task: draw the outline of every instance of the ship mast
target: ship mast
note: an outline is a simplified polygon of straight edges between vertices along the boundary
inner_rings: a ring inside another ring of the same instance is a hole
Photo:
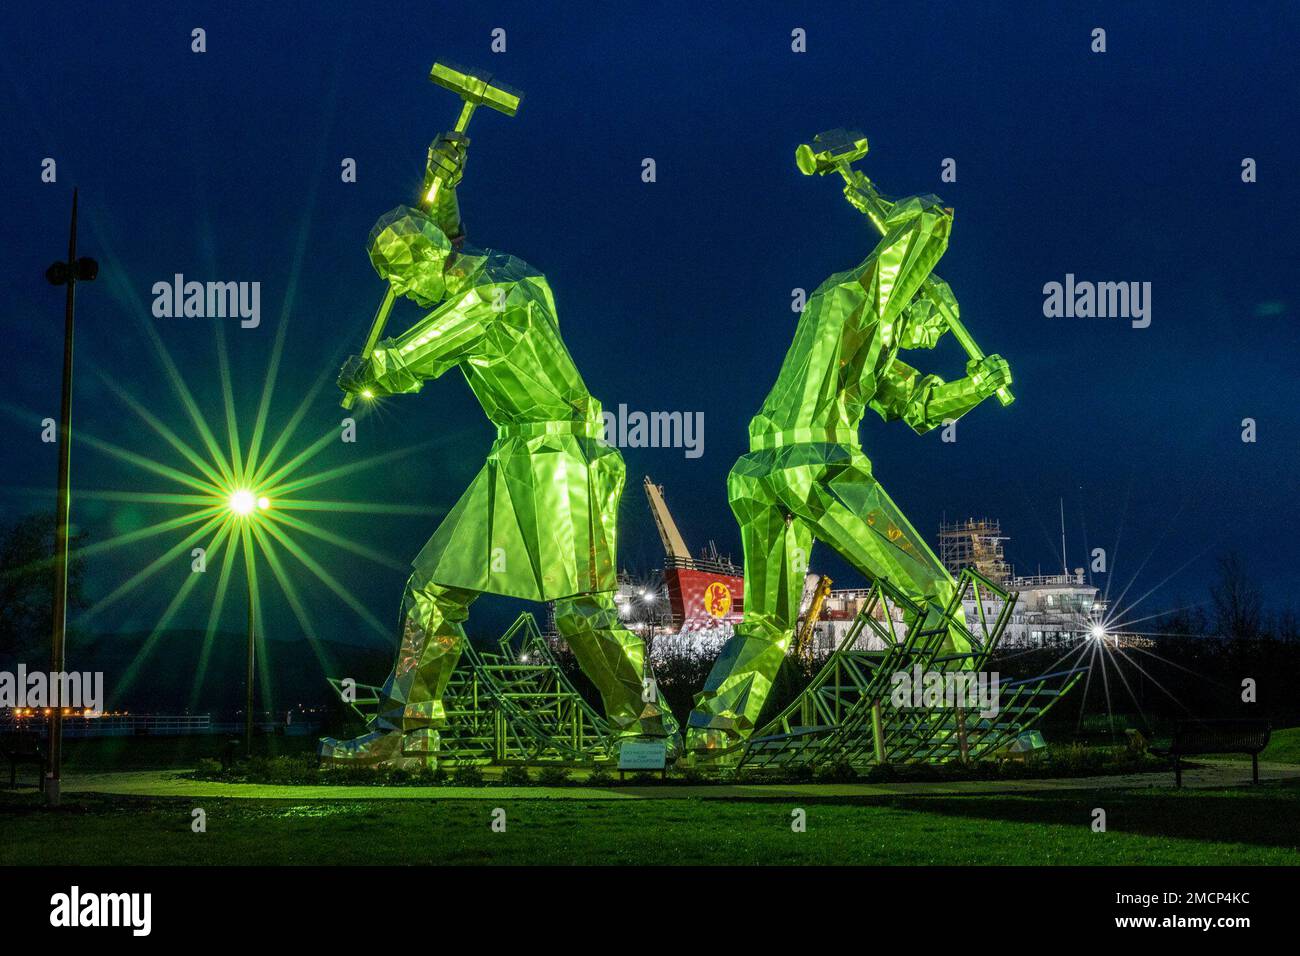
[[[1066,538],[1063,505],[1063,498],[1058,499],[1060,508],[1060,519],[1062,558],[1063,573],[1067,578],[1070,574],[1066,555]]]

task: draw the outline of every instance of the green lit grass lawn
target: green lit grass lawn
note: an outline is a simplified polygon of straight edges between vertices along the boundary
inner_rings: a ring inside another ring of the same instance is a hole
[[[1023,795],[842,798],[815,800],[455,801],[394,800],[390,801],[201,800],[77,796],[55,813],[41,810],[35,793],[0,795],[0,863],[11,865],[56,864],[879,864],[1300,864],[1300,785],[1268,784],[1251,788],[1216,790],[1077,791]],[[196,803],[207,811],[207,833],[191,833],[191,811]],[[506,808],[507,832],[493,833],[489,821],[494,805]],[[791,832],[791,810],[798,805],[807,810],[807,833]],[[1094,833],[1090,827],[1094,807],[1106,809],[1108,833]]]
[[[1269,744],[1260,755],[1261,760],[1281,763],[1300,764],[1300,727],[1272,730]]]

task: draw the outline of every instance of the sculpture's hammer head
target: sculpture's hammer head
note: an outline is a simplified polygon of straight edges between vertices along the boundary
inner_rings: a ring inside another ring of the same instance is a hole
[[[508,116],[515,116],[523,95],[502,83],[494,83],[490,75],[444,63],[434,63],[430,73],[431,81],[457,94],[468,104],[488,106]]]
[[[798,168],[805,175],[822,175],[845,168],[868,153],[868,140],[861,132],[842,129],[835,129],[816,135],[812,144],[804,144],[797,147],[795,157]]]

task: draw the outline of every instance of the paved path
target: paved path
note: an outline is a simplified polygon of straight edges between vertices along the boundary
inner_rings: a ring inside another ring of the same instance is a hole
[[[1078,790],[1167,788],[1173,785],[1173,772],[1068,778],[927,783],[773,785],[769,784],[587,787],[468,787],[240,784],[189,780],[172,771],[154,771],[66,774],[62,788],[64,794],[91,793],[131,796],[315,800],[460,799],[486,800],[535,799],[598,800],[656,799],[778,799],[794,797],[865,797],[898,795],[937,796],[971,794],[1022,794]],[[1245,786],[1251,784],[1250,762],[1218,760],[1184,770],[1184,788],[1200,789]],[[1300,780],[1300,765],[1260,763],[1261,781]]]

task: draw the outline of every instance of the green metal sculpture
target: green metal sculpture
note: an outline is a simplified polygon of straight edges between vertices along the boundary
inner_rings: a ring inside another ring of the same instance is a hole
[[[687,748],[696,751],[725,750],[752,732],[793,636],[813,539],[830,544],[870,580],[886,579],[932,616],[954,601],[955,582],[877,481],[858,440],[858,426],[868,407],[887,421],[902,420],[920,434],[960,416],[994,393],[1009,404],[1009,365],[998,356],[983,356],[960,324],[956,300],[947,284],[930,273],[947,247],[953,212],[930,194],[889,202],[850,163],[867,152],[863,136],[836,130],[799,149],[795,158],[805,174],[839,171],[846,180],[845,195],[877,228],[883,237],[862,264],[827,278],[809,299],[773,389],[749,426],[750,452],[739,459],[728,478],[728,500],[741,529],[745,575],[744,618],[713,667],[688,722]],[[951,329],[971,355],[964,378],[951,382],[919,372],[898,358],[900,350],[931,349]],[[960,620],[952,622],[947,648],[958,655],[969,651]],[[928,619],[907,621],[908,628],[942,625]]]
[[[623,626],[615,609],[617,512],[626,472],[620,452],[603,442],[602,407],[587,389],[559,333],[553,296],[544,276],[517,257],[465,245],[455,190],[466,162],[465,112],[456,128],[431,146],[422,209],[400,206],[379,219],[370,235],[369,258],[390,289],[374,325],[381,330],[395,296],[405,296],[432,311],[399,336],[382,340],[374,330],[366,352],[346,362],[338,383],[351,400],[418,392],[425,382],[459,366],[498,433],[485,465],[417,557],[403,599],[400,647],[394,669],[383,687],[369,734],[349,741],[322,740],[321,755],[331,761],[411,767],[435,765],[441,726],[447,721],[442,695],[467,640],[463,627],[471,603],[481,592],[556,603],[555,624],[600,694],[615,735],[673,738],[677,726],[654,690],[642,640]],[[472,103],[510,104],[486,78],[436,65],[433,80],[463,95],[468,113]]]

